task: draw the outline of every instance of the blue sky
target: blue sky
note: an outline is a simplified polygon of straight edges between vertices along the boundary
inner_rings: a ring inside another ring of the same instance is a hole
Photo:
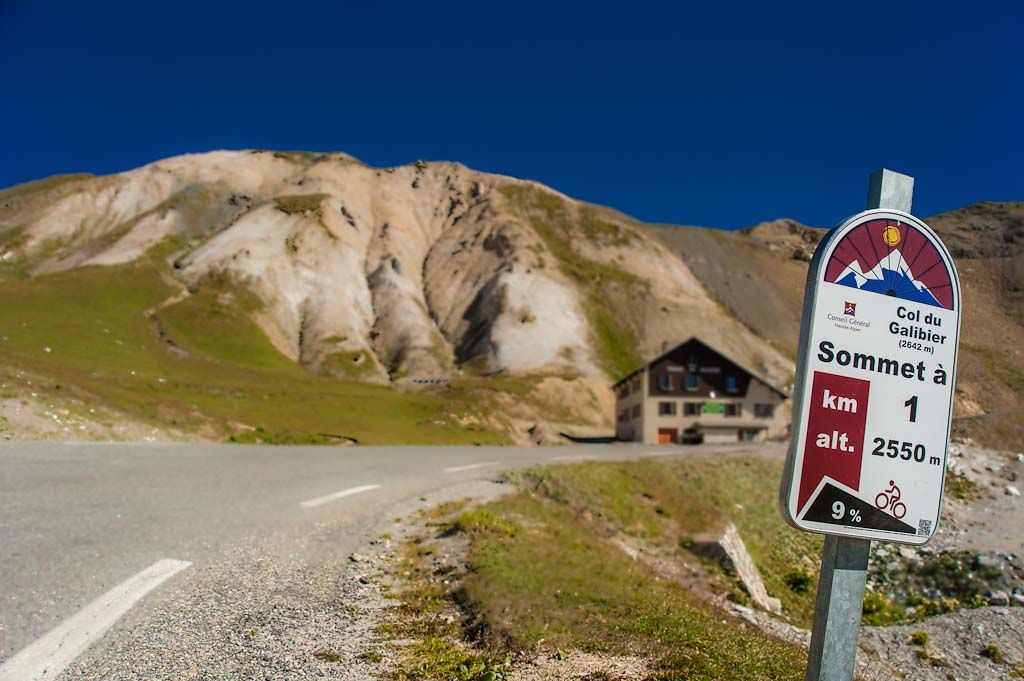
[[[252,2],[236,4],[183,0],[173,3],[0,0],[0,186],[65,172],[114,173],[174,154],[224,148],[344,150],[374,165],[395,165],[419,159],[456,160],[477,169],[536,179],[573,196],[612,206],[650,222],[739,227],[780,216],[824,227],[863,207],[868,172],[884,165],[916,176],[915,213],[925,216],[981,200],[1024,200],[1024,63],[1020,2],[701,3],[494,3]]]

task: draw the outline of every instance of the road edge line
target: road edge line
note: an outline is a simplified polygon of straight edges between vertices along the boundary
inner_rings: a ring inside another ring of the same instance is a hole
[[[361,493],[381,488],[381,485],[375,484],[355,487],[336,492],[304,501],[299,504],[304,508],[312,508],[350,496]]]
[[[179,572],[191,566],[191,562],[163,558],[105,593],[68,618],[52,630],[11,657],[0,666],[0,681],[43,681],[55,678],[93,643],[100,638],[143,597]]]
[[[473,470],[480,468],[500,465],[500,462],[494,461],[486,461],[488,462],[483,462],[445,468],[443,470],[444,473],[449,474]]]

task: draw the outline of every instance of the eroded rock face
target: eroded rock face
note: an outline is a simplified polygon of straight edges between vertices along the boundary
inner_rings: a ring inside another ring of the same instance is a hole
[[[454,163],[418,163],[391,169],[373,169],[346,155],[240,151],[181,156],[113,176],[51,181],[6,192],[0,210],[0,255],[35,275],[90,265],[113,266],[159,256],[191,291],[226,282],[251,290],[263,304],[250,313],[281,353],[313,369],[338,376],[378,382],[450,376],[461,368],[487,372],[549,372],[608,378],[620,367],[659,353],[664,346],[698,335],[783,384],[792,372],[792,364],[746,329],[715,302],[683,261],[636,228],[637,222],[613,211],[577,202],[538,184],[476,172]]]

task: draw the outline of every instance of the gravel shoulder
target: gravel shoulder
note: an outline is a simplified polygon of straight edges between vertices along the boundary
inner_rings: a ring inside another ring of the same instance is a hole
[[[989,607],[959,611],[926,619],[918,624],[889,627],[868,627],[861,631],[860,647],[869,656],[900,670],[906,678],[924,681],[983,681],[1024,676],[1024,608]]]

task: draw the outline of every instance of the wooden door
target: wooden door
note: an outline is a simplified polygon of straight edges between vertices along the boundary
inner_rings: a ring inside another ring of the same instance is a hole
[[[671,444],[677,442],[678,434],[678,429],[671,429],[663,428],[658,430],[658,444]]]

